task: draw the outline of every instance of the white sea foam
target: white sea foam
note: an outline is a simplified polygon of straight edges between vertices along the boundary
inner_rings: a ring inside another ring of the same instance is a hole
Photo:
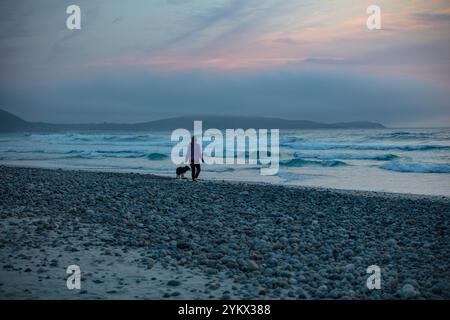
[[[248,164],[231,166],[215,165],[202,165],[201,178],[228,179],[251,181],[274,182],[279,181],[283,183],[340,188],[450,195],[450,185],[448,177],[450,170],[450,129],[431,129],[369,130],[292,130],[280,132],[280,173],[276,178],[269,180],[259,175],[259,167]],[[67,133],[0,135],[0,164],[25,165],[48,167],[82,168],[97,170],[138,171],[172,176],[176,167],[168,157],[173,144],[170,140],[170,132],[71,132]],[[246,157],[257,150],[246,150]]]
[[[450,173],[450,164],[427,163],[415,162],[411,162],[393,161],[391,162],[387,162],[380,166],[382,169],[400,172],[423,173]]]

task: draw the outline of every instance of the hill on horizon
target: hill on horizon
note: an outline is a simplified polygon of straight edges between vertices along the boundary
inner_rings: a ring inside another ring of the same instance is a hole
[[[327,123],[323,123],[305,120],[290,120],[272,117],[207,116],[184,116],[131,124],[117,123],[98,123],[76,124],[56,124],[41,122],[28,122],[9,112],[0,109],[0,132],[43,132],[66,131],[89,131],[93,130],[104,131],[114,130],[127,131],[158,131],[173,130],[179,128],[192,129],[194,120],[203,120],[203,129],[214,128],[220,129],[233,128],[253,128],[257,129],[261,128],[294,129],[338,129],[385,128],[385,126],[378,123],[365,121],[353,122]]]

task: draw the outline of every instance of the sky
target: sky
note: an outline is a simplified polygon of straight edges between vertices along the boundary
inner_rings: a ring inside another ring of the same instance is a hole
[[[358,121],[374,121],[390,126],[450,126],[450,1],[434,0],[359,1],[259,0],[69,0],[1,0],[0,5],[0,108],[11,112],[27,120],[61,123],[114,122],[140,122],[185,115],[231,115],[276,117],[327,122]],[[81,30],[68,30],[66,26],[66,7],[76,3],[81,9]],[[381,30],[370,30],[366,27],[367,7],[374,4],[381,8]]]

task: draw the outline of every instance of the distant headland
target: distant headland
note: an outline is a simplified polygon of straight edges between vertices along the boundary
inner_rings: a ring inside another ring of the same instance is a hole
[[[231,128],[256,128],[301,129],[379,129],[386,128],[382,124],[364,121],[356,122],[326,123],[322,123],[304,120],[289,120],[280,118],[266,117],[222,116],[187,116],[170,118],[152,121],[129,124],[119,123],[99,123],[77,124],[56,124],[40,122],[29,122],[7,111],[0,110],[0,132],[44,132],[67,131],[90,131],[94,130],[103,131],[107,130],[116,131],[159,131],[172,130],[192,125],[194,120],[202,120],[205,128],[216,128],[220,129]]]

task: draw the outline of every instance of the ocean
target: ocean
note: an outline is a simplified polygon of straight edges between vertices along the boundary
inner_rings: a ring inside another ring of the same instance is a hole
[[[257,165],[203,165],[200,178],[206,179],[243,181],[360,190],[450,196],[450,129],[353,129],[349,130],[285,130],[280,132],[280,169],[276,176],[262,176]],[[148,173],[175,177],[175,167],[170,158],[171,149],[176,144],[170,140],[170,132],[69,132],[57,133],[0,134],[0,164],[20,166]]]

